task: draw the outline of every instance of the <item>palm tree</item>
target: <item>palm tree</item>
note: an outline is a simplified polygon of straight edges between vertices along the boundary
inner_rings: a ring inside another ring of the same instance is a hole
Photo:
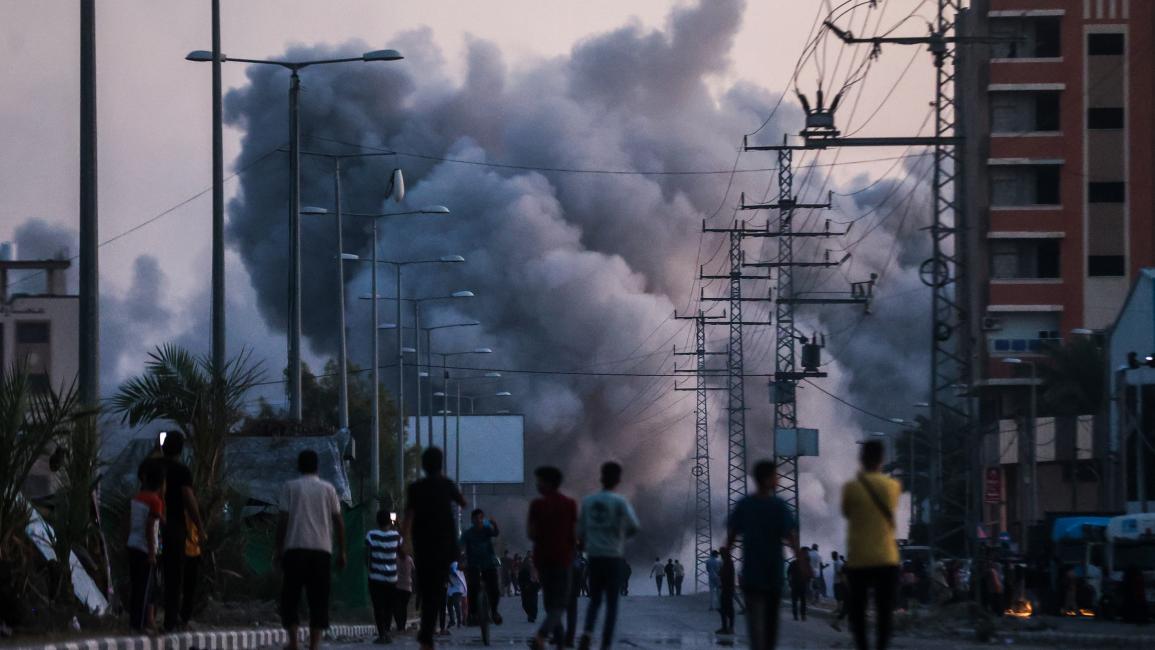
[[[6,557],[10,552],[19,555],[22,544],[17,543],[28,522],[30,506],[20,493],[34,464],[44,451],[49,442],[65,431],[72,421],[77,403],[74,387],[48,388],[39,390],[33,386],[24,367],[13,366],[0,372],[0,561],[14,559]]]
[[[175,344],[165,344],[150,353],[144,373],[124,382],[111,400],[112,409],[121,414],[124,422],[133,427],[160,420],[170,421],[185,435],[191,454],[191,470],[206,526],[211,527],[225,505],[224,449],[227,436],[244,417],[245,396],[262,379],[260,364],[252,362],[251,353],[246,349],[218,369],[209,355],[197,356]]]

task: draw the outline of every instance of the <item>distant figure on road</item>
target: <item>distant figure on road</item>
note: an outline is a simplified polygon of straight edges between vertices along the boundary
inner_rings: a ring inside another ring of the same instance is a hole
[[[520,554],[514,554],[512,564],[510,568],[511,584],[513,592],[513,595],[519,595],[520,591],[518,583],[518,578],[522,566],[523,560]]]
[[[523,610],[527,617],[528,622],[532,624],[536,622],[539,610],[538,595],[540,584],[536,568],[534,564],[532,552],[529,552],[522,563],[518,577],[519,589]]]
[[[675,567],[675,587],[676,595],[681,596],[686,573],[684,567],[680,562],[680,560],[675,560],[674,569]]]
[[[411,554],[399,555],[396,589],[393,605],[393,612],[394,620],[398,633],[404,633],[408,622],[408,607],[412,596],[413,586],[414,561]]]
[[[735,615],[734,603],[736,595],[736,571],[729,547],[723,547],[718,551],[714,551],[712,559],[718,558],[718,608],[721,618],[721,627],[716,634],[729,635],[734,635]]]
[[[706,562],[706,569],[710,594],[710,611],[714,611],[720,607],[719,599],[720,595],[720,573],[722,565],[719,550],[711,550],[710,557]]]
[[[396,591],[398,568],[398,556],[402,542],[400,533],[396,529],[389,511],[381,510],[376,515],[377,527],[367,532],[365,540],[366,550],[365,559],[368,576],[368,589],[371,599],[375,623],[378,631],[378,637],[375,642],[383,644],[390,642],[390,630],[394,615],[394,602],[397,596]]]
[[[560,492],[564,474],[556,467],[544,466],[535,470],[536,486],[540,496],[531,503],[527,517],[527,535],[534,544],[533,553],[543,594],[545,616],[531,643],[533,650],[544,650],[549,639],[563,634],[562,623],[570,599],[569,594],[574,587],[572,569],[577,541],[576,530],[578,510],[576,502]]]
[[[847,593],[845,574],[845,558],[843,558],[836,552],[831,552],[831,559],[833,590],[837,605],[831,621],[831,626],[836,630],[840,630],[840,623],[847,615],[846,599]]]
[[[482,580],[488,597],[491,619],[495,625],[502,625],[502,619],[499,612],[500,591],[498,558],[492,541],[501,534],[496,522],[486,517],[484,510],[476,509],[471,512],[472,526],[463,532],[460,539],[460,544],[464,552],[466,565],[465,570],[469,594],[480,594]],[[478,615],[477,606],[477,598],[470,598],[468,609],[469,620],[476,621]]]
[[[458,562],[453,562],[450,567],[449,578],[447,589],[447,611],[448,623],[442,627],[441,633],[446,634],[449,628],[458,627],[464,627],[466,623],[462,601],[468,597],[468,590],[466,577],[460,568]]]
[[[676,569],[672,559],[669,559],[664,567],[664,573],[666,578],[667,592],[668,596],[676,596]]]
[[[655,579],[656,585],[657,595],[662,596],[662,586],[665,575],[665,566],[660,560],[660,558],[655,558],[655,562],[652,567],[650,577]]]
[[[443,457],[442,450],[430,446],[422,454],[421,463],[426,477],[409,485],[402,531],[405,543],[413,549],[417,581],[417,590],[421,613],[418,643],[423,650],[433,649],[434,630],[439,612],[443,609],[450,565],[457,558],[456,525],[453,504],[466,508],[466,502],[455,483],[442,475]]]
[[[849,590],[848,605],[849,618],[857,648],[864,650],[868,647],[866,635],[866,612],[869,591],[873,590],[876,603],[877,649],[885,650],[891,635],[891,621],[898,578],[899,554],[895,536],[895,510],[898,504],[901,488],[899,482],[880,473],[885,449],[880,441],[869,440],[862,445],[860,456],[862,471],[844,485],[842,492],[842,512],[847,521],[847,561],[844,569]]]
[[[620,571],[627,538],[634,536],[640,529],[640,524],[632,506],[627,499],[614,491],[621,481],[622,467],[614,462],[606,462],[601,468],[602,491],[586,497],[582,503],[578,532],[580,541],[589,558],[590,598],[584,629],[579,645],[579,650],[590,650],[591,640],[603,599],[607,602],[601,645],[602,650],[612,648],[620,588]]]
[[[726,546],[731,549],[738,537],[743,537],[745,553],[741,582],[744,593],[749,634],[749,647],[753,650],[767,650],[776,647],[779,609],[783,579],[783,541],[798,555],[798,545],[795,519],[786,503],[773,495],[776,482],[776,468],[772,462],[764,460],[755,464],[753,471],[756,488],[755,494],[743,498],[730,513]]]
[[[827,597],[827,587],[823,570],[829,566],[821,562],[821,556],[818,543],[813,543],[809,552],[813,589],[813,595],[811,602],[817,603],[822,598]]]
[[[502,592],[504,596],[509,597],[513,595],[513,590],[514,574],[512,573],[513,565],[513,560],[508,550],[505,550],[500,559],[500,575]]]
[[[347,561],[344,524],[335,487],[317,475],[319,460],[316,451],[305,449],[298,456],[299,478],[287,482],[282,488],[279,499],[280,516],[276,533],[276,555],[284,573],[281,604],[282,622],[288,633],[288,650],[297,650],[299,643],[299,602],[303,590],[308,603],[310,636],[309,645],[311,650],[319,649],[323,632],[329,625],[329,605],[331,566],[335,550],[337,569],[344,569]]]
[[[802,547],[797,557],[787,565],[787,581],[789,585],[793,620],[798,621],[801,612],[801,620],[805,621],[807,617],[807,601],[811,591],[812,581],[811,577],[810,552],[806,547]]]

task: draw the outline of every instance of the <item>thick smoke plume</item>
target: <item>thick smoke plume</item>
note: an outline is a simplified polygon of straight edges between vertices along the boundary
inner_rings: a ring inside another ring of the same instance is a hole
[[[478,298],[439,307],[425,324],[477,318],[483,327],[439,332],[433,347],[447,351],[490,345],[497,354],[460,363],[537,373],[507,372],[502,385],[516,394],[512,407],[526,414],[530,464],[560,464],[574,493],[593,487],[599,463],[613,457],[626,465],[626,490],[636,499],[647,530],[638,556],[677,550],[692,539],[690,457],[693,452],[693,399],[672,389],[671,369],[670,347],[691,342],[688,322],[672,320],[673,313],[691,304],[699,264],[719,265],[714,239],[699,245],[702,219],[728,224],[738,191],[765,195],[766,175],[738,174],[727,195],[727,175],[564,173],[550,169],[678,171],[731,169],[742,134],[763,122],[776,95],[743,82],[718,90],[745,7],[741,0],[710,0],[672,11],[663,30],[652,31],[635,24],[588,38],[560,58],[509,61],[495,44],[478,39],[469,43],[464,81],[451,80],[431,29],[408,32],[391,43],[293,46],[286,58],[349,56],[388,45],[406,54],[403,63],[338,66],[303,70],[302,126],[305,149],[335,153],[383,150],[402,152],[396,159],[354,159],[344,162],[344,207],[357,212],[387,210],[386,187],[390,167],[403,166],[410,189],[407,207],[444,203],[455,215],[386,220],[377,243],[383,259],[410,260],[460,253],[469,263],[435,271],[425,266],[406,275],[406,295],[424,296],[471,288]],[[226,120],[244,132],[240,194],[230,205],[230,238],[252,278],[261,315],[275,332],[286,324],[287,178],[284,158],[275,151],[287,144],[286,73],[256,65],[248,70],[249,85],[226,96]],[[316,353],[331,356],[336,347],[335,236],[331,220],[308,218],[304,224],[304,332]],[[331,162],[304,157],[303,204],[332,207]],[[769,454],[765,381],[748,382],[753,450]],[[846,360],[839,355],[845,386],[864,395],[871,391],[867,356]],[[367,308],[350,298],[351,348],[365,366]],[[787,104],[759,136],[773,142],[801,127],[799,111]],[[344,235],[345,250],[366,256],[372,243],[365,225],[350,217]],[[715,484],[722,493],[725,448],[720,403],[714,400]],[[872,336],[895,337],[898,315],[879,317],[857,336],[863,349]],[[349,274],[349,297],[368,292],[366,273]],[[521,517],[525,501],[522,497],[506,502],[506,515]],[[882,259],[864,261],[855,273],[886,267]],[[843,432],[853,428],[842,413],[831,419]],[[392,294],[392,275],[383,272],[381,293]],[[868,193],[848,210],[860,210],[871,201]],[[827,506],[823,496],[823,522],[838,514]],[[482,165],[507,162],[539,170]],[[817,529],[832,544],[834,527]],[[592,376],[591,371],[639,375]]]

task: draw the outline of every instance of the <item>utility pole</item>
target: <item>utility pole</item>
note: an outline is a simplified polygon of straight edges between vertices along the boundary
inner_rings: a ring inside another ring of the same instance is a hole
[[[221,409],[220,384],[226,361],[226,319],[224,216],[222,109],[222,96],[220,0],[211,0],[212,80],[212,169],[213,179],[212,202],[212,241],[211,264],[212,287],[211,304],[211,353],[216,375],[213,380],[216,385],[216,408]]]
[[[744,322],[742,315],[743,302],[760,301],[769,301],[771,297],[761,298],[744,298],[742,294],[742,280],[749,279],[765,280],[770,278],[765,275],[747,275],[742,272],[744,258],[741,241],[747,236],[757,236],[758,230],[748,230],[745,222],[735,222],[731,228],[708,228],[703,222],[703,232],[728,234],[729,241],[729,271],[723,275],[707,275],[700,268],[700,279],[705,280],[725,280],[729,283],[727,295],[720,297],[701,296],[700,302],[727,302],[729,306],[728,318],[721,321],[703,323],[710,325],[726,325],[728,332],[726,378],[728,425],[727,464],[727,512],[732,512],[735,506],[747,493],[747,477],[748,467],[745,416],[743,343],[743,327],[751,325],[772,325],[770,322]],[[741,556],[741,546],[734,546],[733,555],[736,562]]]
[[[695,376],[695,386],[691,388],[682,388],[675,385],[675,390],[682,391],[694,390],[696,394],[695,419],[695,451],[694,464],[691,471],[695,479],[695,590],[700,591],[709,586],[709,578],[706,566],[713,546],[713,520],[708,425],[708,391],[721,389],[707,386],[707,376],[711,371],[706,366],[706,358],[710,355],[726,355],[722,352],[708,352],[706,348],[706,325],[708,320],[723,318],[718,316],[708,316],[701,310],[694,316],[674,316],[679,320],[692,319],[695,323],[695,349],[691,352],[674,352],[674,356],[694,356],[696,365],[692,371]]]
[[[742,195],[739,210],[777,210],[778,214],[773,231],[768,224],[761,236],[777,239],[777,256],[774,261],[746,263],[746,268],[764,268],[773,270],[776,276],[775,325],[775,369],[770,388],[774,404],[773,430],[775,442],[775,462],[777,470],[777,493],[791,509],[797,521],[801,519],[799,504],[798,465],[797,385],[800,380],[827,376],[819,370],[818,355],[821,347],[816,340],[804,343],[803,368],[799,370],[796,363],[796,346],[799,340],[807,341],[795,327],[795,310],[798,305],[865,304],[869,299],[871,283],[855,283],[849,296],[824,294],[817,297],[805,297],[795,292],[794,271],[798,268],[831,268],[842,264],[848,257],[837,260],[825,259],[818,261],[794,261],[794,238],[829,238],[843,236],[844,232],[831,232],[829,219],[821,231],[795,231],[793,219],[797,209],[829,209],[832,203],[799,203],[794,193],[793,152],[807,148],[802,145],[788,145],[784,139],[782,145],[756,146],[743,142],[745,151],[773,151],[777,153],[778,171],[778,198],[776,203],[747,203]],[[791,450],[781,443],[782,437],[791,438],[796,442]],[[812,346],[813,355],[805,354],[808,346]]]
[[[80,67],[79,218],[79,395],[81,406],[86,409],[98,409],[100,397],[99,374],[99,298],[97,146],[97,104],[95,0],[80,0]]]
[[[929,416],[930,478],[925,497],[931,505],[927,518],[929,545],[962,553],[973,540],[979,521],[975,495],[981,482],[973,437],[976,431],[970,399],[959,394],[968,389],[972,376],[970,335],[967,329],[969,315],[966,302],[969,276],[965,242],[958,236],[966,230],[965,213],[957,208],[964,199],[962,165],[958,147],[962,142],[960,106],[956,101],[958,46],[998,41],[991,37],[959,35],[956,22],[965,9],[963,0],[937,0],[937,13],[929,35],[914,37],[891,36],[860,38],[826,20],[825,26],[847,44],[868,44],[877,52],[883,44],[927,45],[935,65],[934,135],[930,137],[841,137],[833,125],[837,96],[829,109],[823,108],[820,94],[817,108],[812,110],[804,101],[808,127],[802,134],[809,149],[842,146],[928,146],[933,148],[933,221],[930,229],[933,253],[920,269],[921,280],[932,290]],[[961,463],[967,496],[961,501],[950,498],[945,476],[946,463]]]

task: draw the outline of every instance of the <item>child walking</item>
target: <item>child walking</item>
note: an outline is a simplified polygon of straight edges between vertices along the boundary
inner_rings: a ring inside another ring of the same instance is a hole
[[[131,499],[129,511],[129,531],[126,545],[131,586],[129,611],[131,628],[136,631],[144,631],[147,624],[151,623],[149,609],[155,584],[159,528],[163,521],[164,507],[161,495],[164,485],[164,469],[156,463],[143,465],[141,472],[141,490]]]

